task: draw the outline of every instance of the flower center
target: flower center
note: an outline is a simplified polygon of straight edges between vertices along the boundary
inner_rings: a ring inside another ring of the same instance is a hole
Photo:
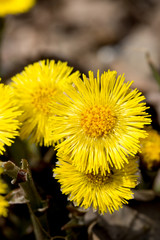
[[[0,3],[5,3],[5,4],[10,2],[14,0],[0,0]]]
[[[53,99],[54,93],[55,93],[55,89],[50,88],[50,89],[46,87],[40,87],[40,88],[35,90],[34,93],[31,94],[32,98],[32,103],[34,106],[36,111],[39,112],[43,113],[45,115],[49,115],[50,113],[50,104]]]
[[[116,121],[116,117],[111,111],[108,107],[100,105],[98,106],[94,106],[89,108],[85,110],[85,112],[81,114],[81,125],[86,134],[90,137],[100,137],[104,136],[104,137],[112,130],[115,125]]]
[[[87,175],[86,173],[87,179],[89,182],[95,184],[93,185],[98,185],[105,184],[110,178],[112,174],[112,172],[110,173],[107,172],[106,175],[101,175],[100,173],[95,175],[93,173],[89,173]]]

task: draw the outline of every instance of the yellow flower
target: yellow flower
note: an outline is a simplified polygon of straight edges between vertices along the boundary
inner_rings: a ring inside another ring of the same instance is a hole
[[[9,86],[2,84],[0,84],[0,154],[2,154],[5,150],[4,145],[6,145],[10,146],[13,142],[13,140],[12,139],[19,135],[19,131],[18,133],[19,127],[19,122],[17,119],[17,117],[22,113],[16,109],[18,108],[16,107],[15,106],[15,102],[13,98],[13,92]]]
[[[6,217],[8,212],[7,207],[8,209],[9,204],[6,200],[4,196],[1,194],[6,194],[7,190],[7,184],[3,182],[1,178],[0,179],[0,216],[2,216]],[[0,166],[0,175],[3,171],[1,167]]]
[[[58,163],[56,168],[53,170],[55,177],[61,185],[61,189],[63,194],[69,195],[69,200],[74,201],[75,205],[82,207],[86,209],[91,207],[95,210],[98,210],[99,213],[103,213],[109,211],[111,214],[114,210],[118,210],[124,204],[128,203],[127,199],[128,200],[133,198],[133,194],[130,188],[134,188],[137,184],[137,177],[138,179],[137,170],[138,165],[135,160],[131,159],[130,160],[129,164],[125,164],[123,169],[117,169],[112,167],[110,173],[106,172],[104,176],[99,173],[95,175],[92,173],[86,173],[78,171],[69,159],[69,158],[63,156]]]
[[[30,136],[32,142],[35,142],[47,146],[53,144],[53,141],[46,141],[46,131],[48,127],[48,118],[52,115],[50,105],[56,96],[58,97],[67,86],[67,84],[71,82],[73,78],[78,76],[80,72],[71,73],[73,68],[69,67],[66,62],[60,62],[60,61],[56,64],[54,60],[50,61],[46,61],[42,60],[44,61],[37,62],[32,65],[27,66],[23,72],[17,75],[12,78],[13,82],[11,84],[14,90],[15,96],[17,100],[17,104],[19,105],[20,109],[24,111],[19,120],[23,123],[20,133],[22,139],[28,138]]]
[[[7,217],[8,211],[7,207],[10,205],[8,203],[5,199],[5,197],[0,195],[0,216]]]
[[[0,17],[4,17],[6,15],[10,14],[14,14],[23,13],[27,11],[32,7],[33,7],[36,1],[34,0],[0,0]]]
[[[153,169],[151,168],[160,166],[160,135],[157,131],[152,129],[153,128],[150,128],[147,130],[148,136],[146,139],[142,139],[141,142],[141,153],[140,153],[143,163],[149,169]]]
[[[93,172],[97,174],[100,169],[102,173],[109,170],[111,165],[119,169],[123,167],[124,163],[128,163],[128,154],[134,156],[140,148],[139,138],[143,138],[147,135],[145,130],[143,130],[144,124],[149,124],[150,120],[145,110],[147,109],[146,104],[142,101],[146,98],[136,89],[130,89],[131,82],[124,83],[124,76],[119,76],[116,79],[117,71],[111,71],[105,72],[100,77],[98,71],[96,79],[90,70],[88,79],[84,74],[83,80],[76,78],[73,80],[73,84],[70,88],[66,90],[64,94],[52,104],[52,109],[55,114],[50,117],[50,131],[52,131],[52,137],[56,142],[60,139],[66,139],[57,146],[59,154],[71,155],[74,164],[79,171]]]

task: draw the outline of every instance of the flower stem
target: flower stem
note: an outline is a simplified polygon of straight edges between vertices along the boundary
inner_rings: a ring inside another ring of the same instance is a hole
[[[35,235],[37,240],[47,240],[51,239],[51,238],[47,232],[48,230],[47,218],[46,214],[47,204],[46,202],[42,200],[37,190],[33,181],[32,177],[27,160],[23,159],[22,162],[22,166],[21,168],[17,167],[14,163],[10,161],[2,163],[1,162],[1,167],[3,167],[5,173],[13,179],[11,183],[17,183],[23,190],[25,198],[29,201],[28,206],[34,230]]]
[[[37,240],[50,240],[51,238],[48,233],[43,229],[45,228],[42,228],[42,226],[39,220],[35,215],[32,210],[29,203],[28,205],[27,203],[29,210],[33,226],[35,235]]]

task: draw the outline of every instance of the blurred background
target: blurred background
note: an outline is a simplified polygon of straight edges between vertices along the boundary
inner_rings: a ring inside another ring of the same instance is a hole
[[[77,70],[87,74],[89,70],[93,70],[95,74],[99,68],[101,73],[109,69],[115,70],[120,74],[124,73],[127,81],[134,80],[133,87],[137,87],[146,97],[147,104],[151,106],[151,110],[153,117],[154,126],[158,131],[160,122],[160,94],[159,87],[149,63],[152,63],[157,70],[160,71],[160,0],[82,0],[78,1],[74,0],[39,0],[35,6],[27,13],[13,16],[6,16],[1,48],[1,75],[4,80],[23,70],[24,66],[39,60],[46,59],[52,59],[66,61]],[[35,165],[32,164],[33,176],[38,183],[41,194],[47,195],[53,210],[50,214],[50,228],[53,235],[64,235],[68,232],[72,232],[70,239],[116,240],[117,239],[158,240],[160,235],[160,198],[153,192],[151,186],[147,191],[143,190],[135,194],[135,200],[131,201],[129,205],[111,215],[98,216],[90,211],[84,217],[84,213],[73,210],[70,204],[66,210],[67,198],[61,195],[59,188],[52,176],[52,172],[51,165],[54,165],[55,160],[52,154],[52,161],[48,162],[46,155],[48,152],[48,148],[40,148],[40,156],[32,150],[31,158],[36,158]],[[8,219],[0,219],[0,240],[8,239],[11,240],[15,239],[20,240],[34,239],[31,225],[29,223],[29,216],[27,207],[20,205],[14,208]],[[70,219],[71,214],[75,221],[71,226],[65,225]],[[27,157],[24,150],[16,159]],[[12,152],[7,154],[6,158],[11,157],[15,149],[13,145]],[[155,173],[150,173],[149,178]],[[83,225],[78,221],[82,221],[83,216]],[[160,180],[160,173],[157,178]],[[39,161],[40,158],[45,161]]]
[[[90,70],[96,72],[99,68],[101,72],[109,68],[125,74],[127,80],[134,80],[135,86],[145,93],[147,99],[151,104],[153,101],[158,109],[158,87],[148,66],[145,54],[149,53],[152,60],[159,69],[160,67],[160,4],[159,0],[84,0],[77,1],[73,0],[38,0],[36,6],[27,13],[19,15],[6,17],[6,22],[2,45],[2,61],[3,75],[13,74],[23,67],[27,64],[36,60],[47,58],[59,59],[63,61],[67,61],[76,68],[80,69],[82,72],[86,73]]]
[[[149,102],[154,104],[158,111],[158,103],[160,100],[157,83],[153,78],[152,74],[148,66],[146,55],[148,53],[158,69],[160,66],[160,4],[159,0],[84,0],[77,1],[73,0],[38,0],[36,6],[27,13],[14,16],[7,16],[6,21],[2,45],[2,67],[4,76],[12,75],[29,63],[40,59],[49,58],[59,59],[63,61],[67,61],[76,68],[80,69],[82,72],[86,73],[90,70],[96,72],[99,68],[101,72],[109,68],[114,69],[122,75],[124,72],[127,80],[134,80],[134,86],[143,91]]]

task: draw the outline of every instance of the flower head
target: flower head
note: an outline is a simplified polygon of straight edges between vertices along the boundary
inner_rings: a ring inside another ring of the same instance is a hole
[[[155,130],[151,128],[149,128],[148,130],[147,128],[148,137],[144,139],[141,140],[141,149],[140,156],[141,154],[142,163],[149,169],[153,169],[151,168],[160,166],[160,134]]]
[[[43,61],[37,62],[32,65],[27,66],[22,73],[18,74],[12,78],[12,82],[11,85],[14,89],[15,97],[17,100],[17,104],[23,112],[19,120],[23,123],[20,133],[22,139],[28,138],[30,136],[32,142],[40,143],[38,144],[42,145],[43,144],[47,146],[53,144],[53,141],[46,141],[46,131],[48,127],[48,119],[52,114],[51,110],[50,105],[56,96],[58,97],[67,86],[67,84],[71,82],[73,78],[79,76],[79,72],[71,73],[73,68],[69,67],[66,62],[58,62],[57,64],[53,61]]]
[[[3,181],[0,176],[0,216],[2,216],[6,217],[7,215],[8,210],[7,209],[9,205],[9,203],[8,203],[3,195],[4,194],[6,194],[7,190],[7,184],[3,182]],[[0,175],[3,171],[3,170],[0,166]]]
[[[134,188],[137,184],[137,168],[138,166],[136,161],[132,159],[130,160],[129,164],[125,164],[124,168],[120,170],[113,167],[110,172],[105,172],[105,175],[103,175],[99,172],[98,174],[79,172],[72,163],[69,158],[63,156],[57,166],[53,171],[55,177],[61,185],[61,189],[64,194],[69,195],[69,200],[74,201],[76,205],[82,207],[86,209],[91,207],[95,210],[97,210],[101,213],[107,212],[109,210],[110,213],[114,212],[114,210],[118,210],[124,204],[126,204],[128,200],[133,198],[133,194],[130,188]]]
[[[2,84],[0,84],[0,154],[2,154],[5,150],[4,145],[8,145],[9,146],[13,143],[13,139],[18,135],[19,135],[19,128],[20,124],[17,118],[21,113],[19,110],[17,110],[13,96],[13,92],[9,86]]]
[[[5,197],[0,195],[0,216],[7,217],[8,211],[8,209],[7,209],[9,205],[10,204],[6,201]],[[0,183],[1,185],[1,180]]]
[[[14,14],[23,13],[27,11],[35,4],[36,0],[0,0],[0,17],[4,17],[6,15],[10,14]]]
[[[136,89],[132,90],[130,87],[133,82],[124,82],[124,76],[119,76],[116,79],[117,71],[112,71],[104,72],[100,77],[98,71],[96,79],[90,70],[88,79],[84,74],[83,79],[75,78],[73,81],[73,85],[69,87],[71,88],[66,90],[64,94],[52,104],[52,109],[55,114],[50,117],[50,129],[54,140],[65,139],[64,141],[57,145],[58,150],[58,154],[70,155],[73,163],[79,171],[94,172],[96,175],[100,170],[103,174],[106,170],[110,172],[110,166],[114,166],[118,169],[123,167],[124,163],[128,163],[128,155],[134,156],[140,148],[139,142],[139,138],[143,138],[147,135],[145,130],[143,130],[144,125],[150,123],[150,119],[145,111],[147,109],[146,104],[142,101],[146,98]]]

